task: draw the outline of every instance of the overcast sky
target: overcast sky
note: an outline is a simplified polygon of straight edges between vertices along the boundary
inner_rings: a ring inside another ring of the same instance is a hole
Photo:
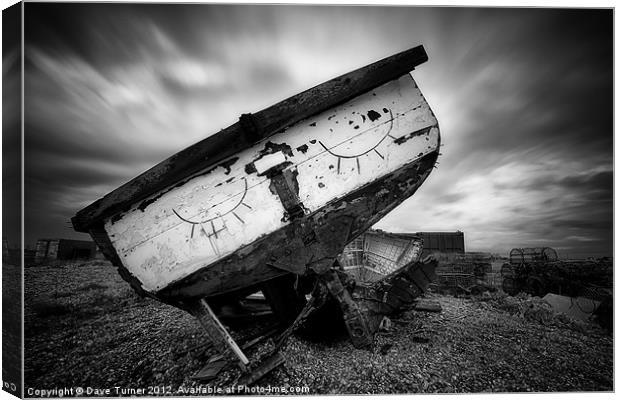
[[[26,3],[25,34],[26,244],[33,244],[39,237],[88,237],[74,233],[68,221],[75,212],[172,154],[235,122],[241,113],[254,112],[326,80],[418,44],[424,44],[430,60],[412,73],[439,120],[443,145],[439,165],[419,191],[378,224],[378,228],[398,232],[464,230],[467,250],[507,253],[512,247],[550,246],[569,256],[611,255],[613,248],[613,105],[612,11],[604,10],[493,9],[357,7],[76,4],[71,5]]]

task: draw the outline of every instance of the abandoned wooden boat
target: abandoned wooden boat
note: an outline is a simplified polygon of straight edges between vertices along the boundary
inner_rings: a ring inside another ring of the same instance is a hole
[[[402,269],[408,264],[419,259],[422,255],[424,242],[421,237],[411,234],[400,234],[370,229],[346,245],[343,252],[338,259],[340,266],[359,283],[370,283],[385,279],[388,275]]]
[[[205,321],[217,320],[208,306],[219,299],[243,296],[261,289],[272,305],[291,320],[306,302],[302,294],[291,292],[298,280],[306,277],[317,278],[333,293],[340,293],[342,286],[333,271],[334,263],[346,244],[366,230],[416,191],[433,169],[439,152],[440,138],[437,120],[409,72],[428,59],[423,47],[418,46],[321,84],[255,114],[243,114],[237,123],[170,157],[77,213],[72,222],[77,231],[87,232],[137,292],[187,310]],[[355,305],[343,308],[348,325],[365,324]],[[343,303],[351,303],[350,295],[345,292]]]

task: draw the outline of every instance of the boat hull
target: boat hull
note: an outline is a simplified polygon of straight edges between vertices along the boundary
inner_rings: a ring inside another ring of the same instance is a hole
[[[120,273],[139,293],[177,304],[198,298],[218,296],[250,287],[288,273],[298,274],[321,273],[330,268],[347,243],[367,229],[415,192],[432,170],[439,152],[440,140],[437,121],[412,77],[408,74],[338,106],[301,121],[215,165],[191,175],[105,219],[103,225],[90,230],[90,234],[119,269]]]
[[[156,293],[155,296],[166,302],[175,303],[189,301],[198,298],[225,295],[289,273],[301,275],[312,274],[319,274],[328,270],[349,242],[368,229],[407,198],[413,195],[433,169],[438,153],[434,152],[388,176],[375,181],[308,216],[304,217],[215,263],[205,267],[185,278]]]

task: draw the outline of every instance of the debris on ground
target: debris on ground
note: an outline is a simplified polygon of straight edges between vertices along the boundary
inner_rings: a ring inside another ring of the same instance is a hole
[[[437,312],[441,312],[442,310],[441,304],[436,300],[432,300],[423,298],[423,299],[418,300],[414,308],[416,311]]]
[[[553,310],[558,313],[562,313],[574,319],[583,321],[587,321],[593,318],[594,313],[598,308],[602,302],[582,297],[573,297],[557,295],[557,294],[548,293],[542,298],[545,302],[549,303]]]
[[[609,333],[594,323],[575,320],[553,312],[542,299],[526,295],[512,296],[486,292],[468,299],[429,293],[424,299],[441,303],[442,313],[422,312],[411,309],[391,318],[392,328],[377,334],[372,350],[354,349],[344,329],[339,335],[329,334],[310,340],[294,334],[281,349],[285,362],[253,385],[285,387],[308,386],[310,394],[523,392],[530,391],[613,391],[613,338]],[[190,390],[202,384],[192,379],[217,352],[208,344],[197,321],[187,313],[153,300],[139,298],[106,261],[89,263],[31,267],[26,269],[25,340],[25,387],[53,387],[59,385],[102,388],[164,386],[175,395],[192,394]],[[269,327],[267,318],[263,325],[230,328],[233,337],[241,344]],[[238,370],[223,370],[209,385],[217,386],[240,379]],[[259,356],[271,346],[265,340],[249,354]]]

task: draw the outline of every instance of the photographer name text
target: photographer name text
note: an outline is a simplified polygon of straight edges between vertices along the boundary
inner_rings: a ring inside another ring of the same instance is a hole
[[[250,386],[240,385],[219,387],[221,386],[199,385],[190,387],[182,386],[175,388],[168,386],[127,387],[115,386],[108,388],[80,387],[57,387],[49,389],[28,388],[26,392],[27,397],[39,397],[43,398],[56,397],[99,397],[122,396],[154,396],[177,395],[188,395],[192,396],[201,395],[228,394],[310,394],[309,387],[305,386]]]

